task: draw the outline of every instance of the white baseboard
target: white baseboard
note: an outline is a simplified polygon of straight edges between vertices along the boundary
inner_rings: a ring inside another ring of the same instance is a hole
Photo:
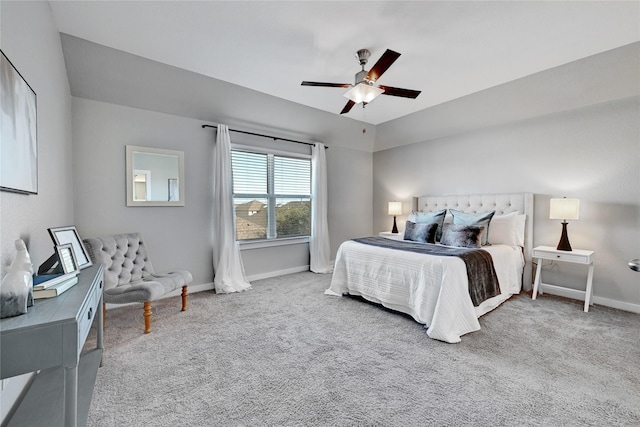
[[[280,270],[248,276],[247,277],[248,282],[264,279],[295,273],[309,271],[309,265]],[[202,291],[213,290],[214,286],[213,282],[197,285],[189,285],[189,294],[200,292]],[[181,295],[181,289],[177,289],[163,298]]]
[[[189,294],[205,291],[214,289],[214,286],[213,282],[203,284],[195,285],[189,284],[188,289]],[[177,296],[181,295],[181,289],[178,289],[165,296],[166,297]]]
[[[584,291],[567,288],[559,286],[541,283],[540,285],[544,293],[548,293],[550,294],[577,300],[584,301],[585,299],[585,293]],[[619,301],[601,297],[593,296],[591,303],[640,314],[640,305],[636,304]]]
[[[287,269],[247,276],[248,282],[290,274],[301,272],[309,271],[309,266],[307,265]],[[208,283],[195,285],[190,284],[188,287],[189,294],[192,294],[204,291],[209,291],[214,289],[213,281]],[[179,288],[163,296],[161,299],[180,296],[183,289]],[[127,304],[107,304],[106,306],[107,310],[117,307],[121,307],[129,305],[135,305],[141,303],[129,303]]]
[[[307,266],[302,266],[281,270],[248,276],[247,278],[250,282],[252,281],[270,278],[295,273],[309,271],[309,265],[305,265]]]

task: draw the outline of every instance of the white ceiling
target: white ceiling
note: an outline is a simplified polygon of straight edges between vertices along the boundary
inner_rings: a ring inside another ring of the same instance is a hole
[[[387,48],[400,52],[401,56],[379,80],[379,84],[423,91],[416,100],[381,95],[364,109],[356,106],[346,116],[373,124],[379,124],[472,93],[585,57],[640,40],[640,2],[582,1],[491,2],[413,1],[354,2],[196,1],[50,1],[51,8],[60,32],[319,109],[338,114],[345,104],[344,89],[300,86],[302,80],[352,84],[355,73],[360,69],[354,53],[364,47],[371,51],[368,70]]]

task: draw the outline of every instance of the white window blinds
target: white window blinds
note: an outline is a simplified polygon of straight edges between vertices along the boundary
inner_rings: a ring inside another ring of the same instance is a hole
[[[258,153],[241,150],[232,150],[233,189],[236,218],[236,240],[269,239],[310,235],[311,207],[311,161],[307,158],[290,157],[271,153]]]

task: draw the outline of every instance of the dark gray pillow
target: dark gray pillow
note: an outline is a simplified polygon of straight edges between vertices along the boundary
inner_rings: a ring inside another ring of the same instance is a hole
[[[435,238],[438,225],[437,223],[422,223],[418,224],[410,221],[406,221],[404,236],[404,240],[409,240],[417,242],[426,243],[435,243]]]
[[[484,229],[481,240],[482,245],[489,245],[488,237],[489,233],[490,222],[496,211],[492,211],[481,213],[467,213],[457,210],[451,209],[449,210],[453,217],[453,224],[480,226],[484,226]]]
[[[409,219],[411,220],[413,217],[415,223],[434,223],[438,224],[436,235],[436,240],[440,240],[442,232],[442,226],[444,222],[446,213],[446,209],[441,209],[443,210],[430,212],[412,211],[412,214]]]
[[[481,241],[483,232],[485,228],[484,226],[464,225],[445,223],[443,226],[443,234],[440,243],[444,245],[449,246],[468,248],[479,248],[482,246]]]

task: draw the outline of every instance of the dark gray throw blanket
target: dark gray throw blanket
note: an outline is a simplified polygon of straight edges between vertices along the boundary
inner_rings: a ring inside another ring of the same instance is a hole
[[[438,256],[457,256],[465,262],[467,272],[469,293],[474,306],[478,306],[484,301],[501,293],[500,288],[491,255],[486,251],[480,249],[458,248],[451,247],[434,244],[418,243],[394,240],[381,237],[365,237],[352,239],[352,240],[360,243],[392,249],[401,250]]]

